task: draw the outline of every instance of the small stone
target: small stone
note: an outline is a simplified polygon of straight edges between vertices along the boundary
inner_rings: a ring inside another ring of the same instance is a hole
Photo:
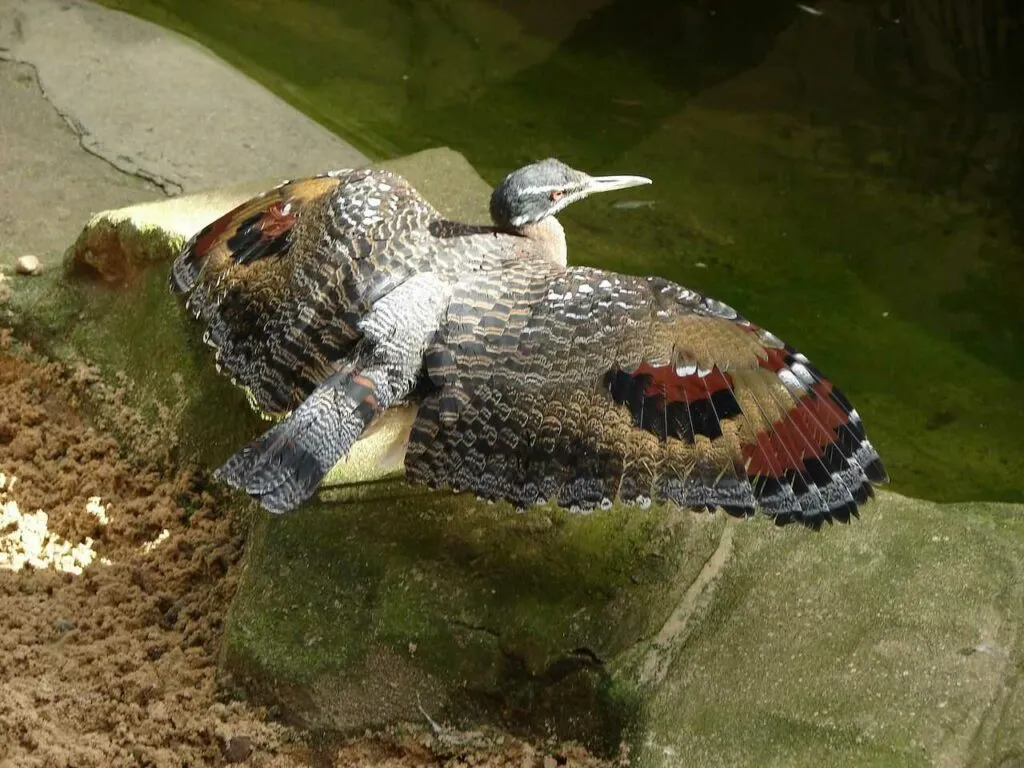
[[[38,257],[30,255],[24,255],[18,258],[15,265],[16,273],[24,275],[37,275],[41,273],[42,269],[42,265]]]
[[[248,759],[252,751],[253,746],[251,737],[245,736],[234,736],[226,741],[223,751],[224,759],[229,763],[238,763],[243,762]]]

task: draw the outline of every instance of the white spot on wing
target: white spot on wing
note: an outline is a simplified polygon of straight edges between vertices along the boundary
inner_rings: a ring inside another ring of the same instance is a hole
[[[809,387],[816,383],[816,379],[806,367],[806,366],[796,361],[790,368],[801,383]]]
[[[804,387],[800,381],[793,372],[784,368],[778,372],[778,377],[787,388],[803,391]]]
[[[730,306],[720,301],[710,297],[705,297],[703,301],[704,308],[710,313],[724,319],[732,319],[736,317],[738,313]]]

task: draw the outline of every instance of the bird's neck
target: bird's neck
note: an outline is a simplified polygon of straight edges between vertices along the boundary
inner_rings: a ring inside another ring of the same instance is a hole
[[[567,265],[567,247],[565,233],[563,227],[554,216],[549,216],[538,222],[527,224],[517,229],[516,233],[531,240],[542,254],[550,261],[563,267]]]

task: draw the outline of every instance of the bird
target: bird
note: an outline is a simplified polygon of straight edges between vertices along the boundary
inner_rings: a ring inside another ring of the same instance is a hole
[[[285,182],[239,205],[199,231],[186,244],[171,267],[170,288],[204,329],[219,369],[245,390],[254,409],[278,423],[239,450],[214,473],[217,480],[244,491],[271,513],[288,513],[314,495],[322,478],[389,408],[412,404],[417,414],[403,442],[406,480],[525,508],[546,502],[585,514],[619,502],[644,507],[657,503],[747,517],[759,510],[781,524],[797,521],[813,526],[854,517],[888,475],[855,407],[807,357],[719,300],[656,276],[636,276],[568,264],[567,236],[554,214],[593,194],[653,183],[643,176],[591,176],[550,157],[510,172],[491,192],[489,225],[464,223],[442,217],[404,177],[381,169],[345,169]]]

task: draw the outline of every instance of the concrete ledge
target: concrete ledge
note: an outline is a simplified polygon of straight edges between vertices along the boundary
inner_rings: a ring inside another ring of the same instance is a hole
[[[68,265],[69,269],[93,274],[105,283],[115,284],[127,282],[136,277],[141,269],[157,264],[166,264],[175,257],[189,237],[204,226],[253,196],[279,183],[282,179],[264,179],[215,190],[180,196],[101,212],[91,218],[69,250]]]
[[[0,4],[0,57],[33,65],[45,95],[76,132],[83,147],[125,173],[148,180],[168,194],[192,193],[235,181],[250,174],[279,173],[292,178],[323,170],[365,164],[367,157],[196,42],[131,15],[79,0],[3,0]]]

